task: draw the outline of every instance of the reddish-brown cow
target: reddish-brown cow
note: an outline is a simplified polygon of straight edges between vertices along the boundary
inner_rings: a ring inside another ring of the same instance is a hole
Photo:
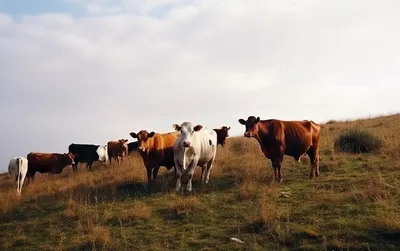
[[[119,164],[128,154],[128,147],[127,143],[129,141],[126,139],[118,139],[120,140],[113,141],[109,141],[107,144],[107,152],[110,164],[112,160],[112,158],[115,158]]]
[[[282,181],[281,174],[281,165],[284,155],[292,156],[295,160],[300,162],[300,157],[306,153],[310,158],[310,172],[309,177],[310,179],[315,176],[319,176],[319,148],[320,126],[312,121],[285,121],[273,119],[267,120],[260,120],[260,117],[249,116],[247,120],[241,119],[238,120],[240,124],[245,125],[245,129],[244,136],[250,138],[252,137],[257,139],[266,158],[271,160],[274,171],[274,181]]]
[[[147,171],[148,181],[147,188],[150,193],[152,185],[156,180],[160,166],[165,166],[169,170],[174,167],[173,146],[180,133],[176,132],[164,133],[162,134],[151,132],[150,133],[145,130],[142,130],[137,133],[131,132],[130,136],[138,140],[138,151],[141,155],[145,166]],[[175,173],[176,178],[176,169],[174,169]]]
[[[71,153],[66,153],[62,154],[58,153],[50,153],[30,152],[27,156],[28,164],[28,168],[27,177],[33,181],[36,172],[45,173],[50,173],[57,174],[62,173],[63,169],[68,166],[75,164],[74,160],[75,156]]]
[[[217,146],[218,144],[221,145],[222,147],[224,146],[226,142],[226,138],[229,137],[229,133],[230,127],[224,126],[223,126],[219,129],[213,129],[217,134]]]

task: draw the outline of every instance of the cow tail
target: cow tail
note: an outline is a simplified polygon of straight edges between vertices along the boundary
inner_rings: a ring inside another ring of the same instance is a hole
[[[20,188],[21,184],[20,185],[21,179],[21,174],[22,164],[22,160],[19,156],[17,159],[18,172],[17,177],[17,191],[20,192]]]

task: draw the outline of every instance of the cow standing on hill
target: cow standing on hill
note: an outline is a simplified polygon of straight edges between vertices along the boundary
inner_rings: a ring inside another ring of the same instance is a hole
[[[74,171],[75,169],[76,171],[78,163],[86,163],[86,168],[92,169],[91,168],[92,164],[96,161],[101,161],[104,165],[108,159],[107,146],[103,146],[90,144],[75,144],[73,143],[69,145],[68,150],[75,155],[75,162],[72,166]]]
[[[64,168],[75,163],[74,160],[75,156],[71,153],[66,153],[62,154],[58,153],[46,153],[32,152],[27,155],[28,164],[28,168],[27,177],[33,180],[36,172],[57,174],[62,173]]]
[[[138,149],[138,141],[136,141],[128,143],[128,154],[130,154],[137,151]]]
[[[15,157],[10,160],[8,168],[9,173],[14,181],[16,182],[16,187],[18,195],[21,195],[22,189],[24,182],[28,169],[28,161],[26,158],[19,156],[20,157]]]
[[[274,180],[280,182],[282,181],[281,172],[281,165],[284,155],[292,156],[296,161],[300,162],[300,157],[306,153],[310,158],[310,166],[311,164],[309,179],[319,175],[319,148],[320,126],[312,121],[285,121],[273,119],[267,120],[260,120],[260,117],[249,116],[247,120],[241,119],[238,120],[240,124],[245,125],[244,137],[257,139],[266,158],[271,160],[274,171]]]
[[[229,133],[230,127],[224,126],[223,126],[219,129],[213,129],[217,134],[217,144],[221,145],[223,148],[226,142],[226,138],[229,137]]]
[[[188,183],[186,189],[189,193],[192,189],[192,180],[196,165],[202,167],[202,183],[207,184],[209,180],[211,169],[216,156],[217,146],[217,133],[212,129],[203,128],[201,125],[193,126],[192,122],[185,122],[180,125],[174,124],[173,126],[175,130],[180,132],[180,136],[176,141],[174,145],[174,161],[177,173],[176,191],[179,191],[181,187],[181,178],[183,174],[187,174],[188,178]]]
[[[127,144],[128,140],[126,139],[119,139],[121,140],[114,141],[110,141],[107,143],[109,163],[110,162],[111,164],[112,158],[115,158],[117,161],[119,163],[124,160],[124,159],[128,154],[128,146]]]
[[[147,189],[150,191],[153,183],[155,183],[158,173],[160,166],[165,166],[169,170],[174,166],[173,149],[173,145],[180,134],[176,132],[164,133],[162,134],[153,132],[149,132],[145,130],[142,130],[137,133],[131,132],[130,135],[132,137],[138,139],[138,151],[141,155],[143,160],[144,166],[146,167],[148,179]],[[176,167],[175,169],[175,178],[176,176]]]

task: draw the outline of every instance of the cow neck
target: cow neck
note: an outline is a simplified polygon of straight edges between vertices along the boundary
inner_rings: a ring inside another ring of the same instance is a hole
[[[257,141],[258,141],[265,156],[267,156],[267,152],[265,147],[264,144],[268,142],[267,137],[268,137],[267,130],[263,129],[265,128],[257,124],[258,129],[257,132],[256,137],[255,137]]]

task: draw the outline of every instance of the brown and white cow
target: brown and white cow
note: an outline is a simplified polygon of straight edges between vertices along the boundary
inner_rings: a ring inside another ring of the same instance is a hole
[[[217,146],[218,144],[221,145],[222,147],[224,146],[226,142],[226,138],[229,137],[229,133],[230,127],[224,126],[223,126],[219,129],[213,129],[217,134]]]
[[[118,139],[120,140],[113,141],[109,141],[107,144],[107,150],[108,158],[111,165],[112,159],[113,158],[115,158],[119,164],[128,154],[128,146],[127,144],[128,140],[126,139]]]
[[[260,120],[260,117],[249,116],[247,120],[241,119],[238,120],[240,124],[245,125],[244,137],[253,138],[257,139],[266,158],[271,160],[274,171],[274,181],[282,181],[281,174],[281,166],[284,155],[292,156],[296,161],[300,162],[300,157],[306,153],[310,158],[310,172],[309,177],[310,179],[315,176],[319,176],[319,148],[320,126],[312,121],[285,121],[274,119],[264,120]]]
[[[147,188],[150,193],[152,185],[156,180],[160,166],[165,166],[169,171],[174,165],[173,146],[178,137],[180,133],[178,132],[163,133],[163,134],[153,132],[149,132],[145,130],[142,130],[137,133],[131,132],[130,136],[138,140],[138,146],[137,151],[141,154],[143,161],[145,167],[147,171],[148,181]],[[176,178],[176,167],[174,170]]]
[[[47,153],[35,152],[31,152],[27,155],[28,165],[27,178],[34,180],[34,176],[36,172],[43,173],[48,173],[57,174],[62,173],[63,169],[68,166],[75,164],[74,160],[75,156],[71,153],[63,153],[65,154],[57,153]]]

